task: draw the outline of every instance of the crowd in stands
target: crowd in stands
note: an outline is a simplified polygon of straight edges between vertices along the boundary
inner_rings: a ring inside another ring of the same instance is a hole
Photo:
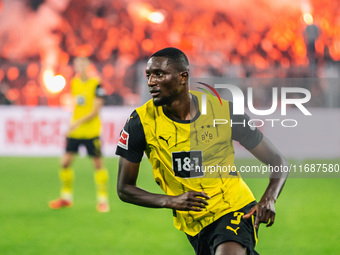
[[[308,46],[308,30],[300,9],[273,10],[262,1],[256,1],[258,6],[234,6],[230,8],[203,6],[202,1],[198,0],[196,5],[189,5],[187,1],[140,1],[73,0],[67,2],[66,8],[59,12],[60,22],[50,32],[56,40],[55,47],[56,56],[53,67],[55,73],[63,75],[66,80],[66,88],[58,94],[51,94],[44,88],[42,79],[46,54],[41,53],[16,59],[9,58],[10,32],[0,38],[0,104],[61,106],[69,90],[69,82],[73,74],[71,62],[75,56],[88,56],[94,64],[97,75],[101,78],[103,86],[108,94],[107,105],[128,105],[139,104],[142,99],[141,86],[145,85],[144,71],[145,63],[151,53],[159,49],[170,46],[179,48],[186,52],[192,65],[191,77],[228,77],[243,78],[247,77],[266,78],[288,78],[326,77],[335,78],[339,77],[340,44],[340,6],[334,1],[310,1],[314,10],[313,16],[317,30],[313,49]],[[327,85],[318,84],[308,89],[317,95],[323,95],[327,89]],[[147,14],[157,10],[164,18],[163,23],[148,19]],[[39,5],[32,9],[25,10],[33,16],[39,12]],[[315,101],[315,106],[322,106],[324,102]],[[39,27],[33,27],[31,33]]]

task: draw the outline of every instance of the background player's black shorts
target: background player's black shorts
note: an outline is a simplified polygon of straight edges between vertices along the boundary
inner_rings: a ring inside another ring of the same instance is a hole
[[[94,157],[99,157],[102,155],[101,148],[101,143],[99,137],[94,137],[96,138],[88,139],[81,139],[67,138],[66,145],[66,151],[69,152],[77,153],[80,145],[84,145],[86,148],[88,155]]]
[[[243,219],[243,215],[247,214],[254,205],[256,205],[255,201],[237,211],[229,213],[223,216],[214,222],[202,229],[200,233],[193,237],[188,235],[187,236],[197,255],[211,255],[215,254],[216,249],[219,244],[230,241],[239,243],[243,246],[247,248],[247,255],[254,255],[258,254],[254,249],[257,242],[257,229],[256,231],[253,224],[255,215],[248,219]]]

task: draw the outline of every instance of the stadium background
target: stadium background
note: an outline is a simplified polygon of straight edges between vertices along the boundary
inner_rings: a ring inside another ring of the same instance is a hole
[[[194,254],[185,237],[172,226],[171,212],[167,210],[155,210],[124,204],[119,201],[115,191],[117,160],[113,155],[119,131],[130,111],[148,99],[144,74],[145,62],[152,52],[167,46],[177,47],[186,52],[191,63],[191,77],[208,77],[257,79],[255,103],[257,107],[270,107],[270,92],[277,78],[312,79],[303,86],[311,91],[312,97],[307,106],[314,115],[299,129],[292,129],[283,133],[277,129],[271,135],[273,140],[278,139],[278,147],[288,153],[290,162],[299,165],[315,163],[340,164],[340,139],[337,130],[340,120],[340,80],[340,8],[337,1],[304,0],[212,1],[176,1],[40,0],[1,0],[0,5],[0,127],[0,254]],[[93,205],[95,201],[91,162],[85,156],[76,160],[75,206],[70,210],[50,211],[46,203],[55,197],[59,186],[57,172],[63,147],[62,134],[66,127],[71,105],[69,82],[73,74],[72,61],[75,56],[88,56],[93,62],[91,72],[101,77],[103,86],[109,95],[103,113],[105,120],[104,130],[105,160],[111,174],[111,212],[105,215],[97,213]],[[290,179],[278,201],[276,222],[270,229],[260,228],[260,242],[257,250],[262,254],[340,254],[339,236],[339,175],[324,176],[320,178],[307,174]],[[148,162],[143,161],[140,185],[148,190],[161,192],[153,180]],[[247,182],[259,200],[267,182],[267,178],[247,178]],[[253,165],[260,164],[241,152],[242,158],[237,160],[237,165]]]

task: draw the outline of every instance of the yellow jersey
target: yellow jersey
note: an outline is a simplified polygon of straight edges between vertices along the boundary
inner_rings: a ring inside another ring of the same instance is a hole
[[[75,99],[75,106],[71,121],[72,123],[81,118],[91,113],[93,109],[94,103],[96,97],[103,97],[105,94],[99,83],[99,80],[95,78],[90,78],[86,81],[82,81],[79,77],[76,77],[71,80],[71,89],[72,95]],[[68,137],[78,139],[89,139],[97,137],[100,135],[101,127],[101,123],[99,114],[92,119],[84,123],[74,130],[69,133]]]
[[[222,107],[216,100],[207,99],[207,110],[209,114],[203,115],[198,111],[197,115],[190,121],[176,120],[169,117],[163,112],[162,106],[155,107],[152,100],[135,110],[122,131],[116,153],[132,162],[140,162],[144,150],[152,166],[155,180],[167,195],[175,196],[190,191],[204,192],[211,197],[209,204],[204,210],[199,212],[191,211],[174,211],[174,224],[176,228],[192,236],[196,235],[205,227],[227,213],[238,210],[255,200],[254,196],[246,184],[239,175],[234,164],[233,130],[230,124],[230,105],[228,101],[223,101]],[[248,141],[243,144],[249,148],[254,147],[262,140],[262,135],[258,130],[245,129],[235,133],[249,136]],[[201,104],[201,92],[190,91],[198,109]],[[214,119],[220,119],[229,120],[226,125],[214,125]]]

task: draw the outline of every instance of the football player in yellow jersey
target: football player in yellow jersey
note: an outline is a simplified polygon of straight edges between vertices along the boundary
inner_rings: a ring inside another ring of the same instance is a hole
[[[92,157],[95,170],[94,175],[97,191],[97,210],[100,212],[109,212],[110,208],[109,206],[107,185],[108,181],[108,171],[104,166],[102,161],[100,137],[101,123],[99,115],[101,109],[104,104],[105,93],[100,84],[97,78],[88,77],[88,69],[90,62],[88,58],[83,57],[79,57],[74,59],[74,68],[77,74],[71,81],[71,90],[76,102],[71,122],[70,128],[67,135],[66,151],[61,160],[61,169],[59,175],[61,182],[61,198],[49,202],[50,208],[55,209],[66,207],[70,207],[73,203],[73,185],[74,173],[71,164],[81,144],[86,147],[88,155]]]
[[[257,240],[257,230],[261,222],[270,226],[275,222],[275,203],[284,185],[288,174],[279,172],[271,175],[269,183],[260,201],[256,202],[253,194],[234,168],[234,150],[232,140],[236,140],[261,161],[272,166],[288,166],[287,162],[280,153],[258,129],[240,125],[228,125],[212,126],[213,118],[232,120],[240,123],[249,121],[248,115],[233,115],[232,103],[224,101],[223,108],[209,99],[207,103],[209,115],[201,115],[201,93],[189,91],[189,63],[184,53],[176,48],[165,48],[152,55],[147,64],[146,74],[152,99],[134,111],[123,128],[116,152],[120,157],[117,189],[120,199],[126,202],[147,207],[172,209],[175,227],[185,232],[196,253],[200,255],[219,254],[259,254],[254,250]],[[145,153],[152,165],[154,178],[166,195],[151,193],[138,187],[136,183],[143,153]],[[219,166],[229,170],[224,172],[206,171],[205,168],[210,166]]]

